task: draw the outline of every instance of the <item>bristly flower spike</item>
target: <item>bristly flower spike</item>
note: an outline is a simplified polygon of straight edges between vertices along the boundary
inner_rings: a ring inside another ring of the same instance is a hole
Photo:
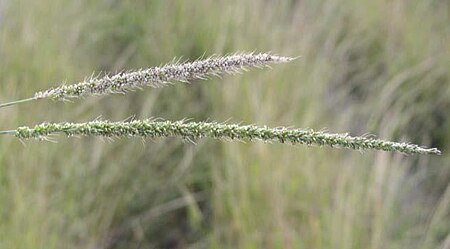
[[[104,95],[118,93],[123,93],[140,89],[144,87],[161,87],[176,82],[189,82],[196,79],[205,79],[209,77],[224,74],[231,74],[236,73],[251,67],[263,67],[273,63],[289,62],[295,58],[278,56],[270,53],[238,53],[227,56],[213,56],[208,58],[185,63],[180,63],[176,62],[159,67],[155,67],[144,69],[119,73],[113,76],[108,75],[101,77],[92,77],[82,82],[71,85],[63,85],[43,91],[35,93],[34,97],[4,104],[0,104],[0,108],[30,101],[41,99],[50,99],[60,101],[94,95]]]
[[[440,154],[440,150],[433,148],[424,148],[414,144],[391,142],[373,138],[361,137],[353,137],[346,134],[334,134],[317,131],[300,129],[290,129],[283,127],[276,128],[260,127],[252,125],[226,124],[212,122],[158,121],[148,119],[144,120],[136,120],[125,122],[118,122],[102,121],[98,120],[85,123],[44,123],[31,127],[21,127],[16,130],[6,131],[0,132],[0,134],[14,135],[18,138],[23,139],[44,139],[49,135],[57,133],[62,133],[68,136],[92,136],[115,137],[136,137],[136,136],[153,138],[158,137],[179,137],[191,141],[202,138],[227,139],[245,141],[258,140],[269,142],[326,146],[348,148],[356,150],[366,150],[370,149],[386,151],[399,152],[410,154]]]

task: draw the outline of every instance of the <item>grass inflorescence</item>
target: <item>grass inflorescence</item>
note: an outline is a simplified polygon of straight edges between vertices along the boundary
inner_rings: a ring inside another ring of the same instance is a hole
[[[237,53],[229,56],[214,56],[207,58],[185,63],[170,63],[160,67],[153,67],[145,69],[123,72],[113,75],[106,75],[102,77],[92,77],[82,82],[70,85],[63,85],[53,88],[35,93],[34,97],[28,99],[2,104],[0,104],[0,108],[25,102],[41,99],[50,99],[60,101],[94,95],[105,95],[119,93],[124,93],[147,87],[161,87],[176,82],[188,82],[198,79],[205,79],[211,76],[236,73],[251,67],[261,67],[268,66],[272,63],[288,62],[295,58],[274,55],[270,53]]]
[[[92,136],[115,137],[147,137],[151,138],[160,137],[179,137],[189,140],[195,140],[203,138],[227,139],[245,141],[260,140],[266,142],[274,142],[295,144],[316,145],[322,146],[323,145],[361,150],[373,149],[377,150],[402,152],[408,154],[440,154],[440,150],[433,148],[425,148],[412,144],[392,142],[378,139],[362,137],[353,137],[346,134],[334,134],[311,130],[299,129],[290,129],[282,127],[278,128],[261,127],[253,125],[226,124],[214,122],[156,121],[149,119],[144,120],[136,120],[125,122],[95,121],[84,123],[44,123],[31,127],[21,127],[14,131],[7,131],[8,134],[12,134],[21,139],[43,139],[52,134],[58,133],[62,133],[68,136]]]
[[[440,154],[439,149],[428,149],[413,144],[392,142],[383,140],[363,137],[353,137],[346,134],[332,134],[312,130],[298,129],[260,127],[252,125],[224,124],[213,122],[155,121],[150,119],[125,122],[95,121],[84,123],[44,123],[31,127],[20,127],[16,130],[6,131],[0,131],[0,134],[12,134],[21,139],[44,139],[49,135],[56,133],[63,133],[68,136],[80,135],[84,136],[129,137],[139,136],[144,137],[179,137],[189,140],[195,140],[205,137],[246,141],[259,140],[270,142],[313,145],[326,145],[360,150],[373,149],[377,150],[402,152],[408,154]],[[74,85],[64,85],[37,93],[31,98],[3,104],[0,107],[12,105],[39,99],[67,100],[92,95],[105,95],[115,93],[123,93],[148,86],[153,87],[158,87],[177,82],[189,82],[195,79],[204,79],[211,76],[229,73],[236,73],[249,67],[262,67],[267,66],[271,63],[288,62],[294,58],[278,56],[268,53],[237,53],[229,56],[215,56],[186,63],[173,63],[163,66],[120,73],[112,76],[94,77]]]

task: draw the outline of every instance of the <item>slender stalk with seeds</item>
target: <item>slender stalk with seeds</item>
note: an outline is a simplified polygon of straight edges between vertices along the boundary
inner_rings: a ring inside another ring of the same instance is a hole
[[[257,140],[268,142],[274,142],[296,144],[327,146],[348,148],[358,150],[372,149],[377,150],[402,152],[408,154],[440,154],[440,150],[433,148],[424,148],[414,144],[391,142],[378,139],[363,137],[353,137],[346,134],[333,134],[310,130],[298,129],[260,127],[251,125],[225,124],[214,122],[156,121],[149,119],[144,120],[137,120],[126,122],[95,121],[84,123],[44,123],[31,127],[21,127],[15,130],[0,132],[0,134],[5,134],[14,135],[18,138],[23,139],[44,139],[51,134],[62,133],[68,136],[77,136],[130,137],[180,137],[189,140],[194,140],[206,137],[218,139],[226,139],[246,141]]]
[[[26,99],[8,103],[0,104],[0,108],[30,101],[41,99],[50,99],[60,101],[92,95],[104,95],[116,93],[123,93],[147,87],[161,87],[176,82],[188,82],[197,79],[204,79],[215,75],[236,73],[251,67],[261,67],[268,66],[272,63],[290,62],[294,58],[278,56],[268,53],[239,53],[227,56],[213,56],[206,59],[193,61],[194,62],[168,64],[164,66],[144,69],[119,73],[113,76],[107,75],[103,77],[92,77],[80,83],[71,85],[63,85],[50,89],[36,93],[33,97]]]

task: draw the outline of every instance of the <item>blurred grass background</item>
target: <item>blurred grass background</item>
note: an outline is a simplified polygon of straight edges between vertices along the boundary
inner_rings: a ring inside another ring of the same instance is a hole
[[[450,3],[446,0],[244,0],[149,1],[81,0],[1,0],[0,5],[0,102],[29,97],[35,92],[64,82],[75,83],[96,72],[109,72],[160,65],[176,58],[195,59],[205,54],[223,54],[239,51],[272,51],[281,55],[302,57],[293,63],[278,65],[271,70],[252,70],[248,73],[184,85],[141,91],[122,96],[94,97],[66,104],[43,101],[0,110],[1,130],[48,121],[85,121],[97,118],[120,120],[133,116],[137,118],[158,117],[174,120],[183,119],[226,121],[250,124],[326,129],[335,132],[349,132],[353,135],[374,134],[382,138],[417,143],[443,149],[443,156],[406,156],[394,153],[349,151],[324,148],[256,143],[232,143],[208,140],[197,141],[196,146],[173,138],[143,142],[138,139],[121,139],[111,142],[95,138],[68,139],[56,137],[57,143],[28,141],[24,144],[10,136],[0,139],[0,248],[395,248],[450,248],[450,120]]]

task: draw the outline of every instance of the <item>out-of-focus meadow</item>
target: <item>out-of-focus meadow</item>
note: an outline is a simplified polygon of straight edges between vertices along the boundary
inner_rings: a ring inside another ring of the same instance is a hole
[[[0,103],[27,97],[36,92],[64,82],[75,83],[96,72],[114,72],[163,64],[175,58],[195,59],[203,55],[231,53],[237,51],[272,51],[277,54],[302,57],[292,63],[276,65],[270,70],[255,70],[242,74],[119,95],[86,98],[69,103],[59,103],[45,100],[0,110],[0,130],[43,122],[88,121],[99,117],[110,120],[157,117],[173,120],[184,119],[240,122],[247,124],[325,129],[334,132],[348,132],[354,135],[373,134],[385,139],[412,142],[443,149],[443,156],[408,156],[392,153],[271,144],[217,141],[205,139],[192,144],[176,139],[159,139],[143,142],[139,139],[118,139],[112,142],[96,138],[74,138],[54,137],[57,143],[33,141],[22,142],[12,137],[0,137],[0,248],[343,248],[450,248],[450,51],[450,2],[446,0],[265,0],[128,1],[4,0],[0,2]]]

